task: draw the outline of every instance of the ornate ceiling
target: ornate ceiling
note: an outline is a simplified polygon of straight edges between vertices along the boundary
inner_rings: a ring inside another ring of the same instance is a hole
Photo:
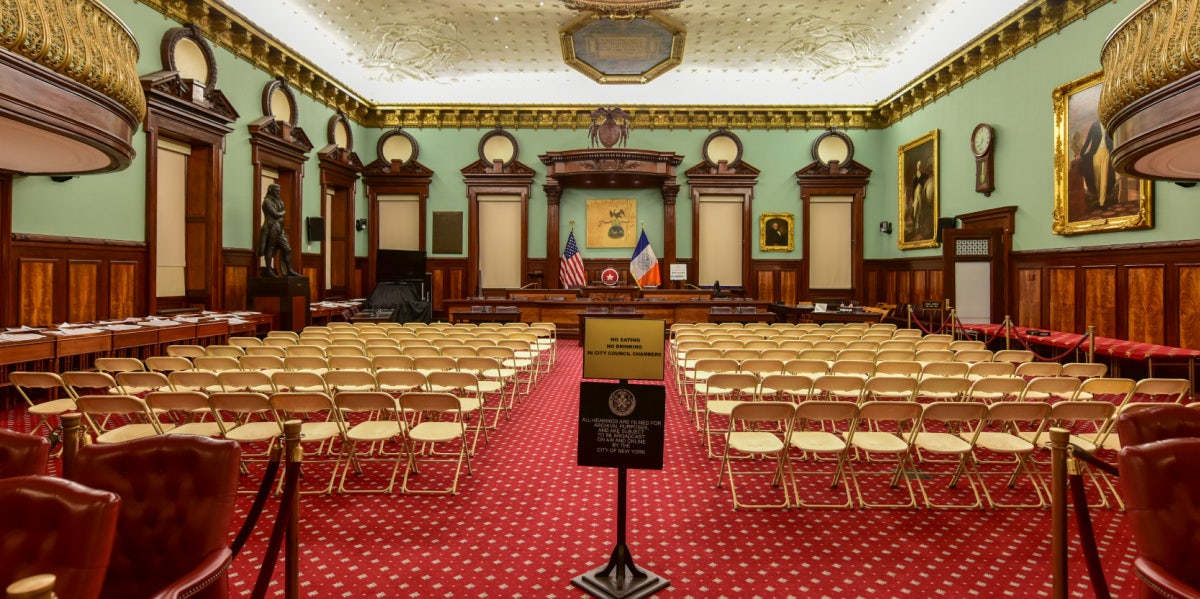
[[[679,8],[660,12],[687,32],[681,64],[645,84],[602,85],[565,64],[558,32],[585,14],[558,0],[220,0],[330,75],[368,102],[376,104],[427,104],[464,103],[541,104],[872,105],[895,96],[910,82],[1025,4],[1027,0],[773,0],[685,0]],[[640,40],[628,38],[609,41],[613,54],[628,52]]]

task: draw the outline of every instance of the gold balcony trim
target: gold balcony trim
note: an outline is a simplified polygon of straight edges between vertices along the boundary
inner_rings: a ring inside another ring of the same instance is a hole
[[[664,106],[622,106],[634,119],[630,125],[638,129],[754,129],[777,130],[841,128],[875,129],[888,127],[987,72],[1113,0],[1033,0],[898,91],[894,97],[872,106],[741,106],[668,105]],[[585,129],[591,126],[590,112],[596,106],[522,105],[408,105],[368,103],[352,90],[269,34],[217,0],[137,0],[178,22],[195,24],[208,39],[270,74],[287,78],[293,88],[334,109],[343,111],[348,118],[366,127],[445,128],[490,128],[498,125],[508,128]]]
[[[100,2],[93,0],[0,0],[0,47],[90,88],[126,107],[139,122],[145,114],[145,102],[137,70],[139,47],[133,35],[120,19]]]
[[[1103,124],[1111,131],[1113,117],[1131,104],[1200,70],[1200,0],[1153,0],[1142,5],[1113,30],[1101,51],[1101,59],[1104,75],[1098,114]]]

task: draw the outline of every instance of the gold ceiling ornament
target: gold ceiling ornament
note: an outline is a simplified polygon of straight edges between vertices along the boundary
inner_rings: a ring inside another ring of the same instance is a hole
[[[683,0],[559,0],[569,8],[577,10],[594,12],[608,18],[617,19],[629,19],[641,17],[650,11],[659,10],[667,10],[677,8],[682,4]]]
[[[872,106],[756,105],[720,106],[694,105],[647,105],[623,107],[632,114],[630,125],[639,129],[693,130],[718,128],[759,130],[872,129],[885,128],[982,75],[1095,10],[1110,4],[1112,0],[1034,0],[967,44],[955,54],[908,83],[892,98]],[[294,88],[335,109],[342,109],[349,119],[366,127],[445,128],[492,128],[498,123],[509,129],[589,129],[592,106],[533,105],[397,104],[367,102],[335,78],[217,0],[137,0],[147,6],[181,23],[193,23],[214,43],[275,77],[295,72]],[[588,4],[629,5],[615,0],[592,0]]]
[[[1200,0],[1174,1],[1155,0],[1142,5],[1114,30],[1104,45],[1101,55],[1104,84],[1100,99],[1100,120],[1109,128],[1113,123],[1113,117],[1123,109],[1153,93],[1200,71]]]

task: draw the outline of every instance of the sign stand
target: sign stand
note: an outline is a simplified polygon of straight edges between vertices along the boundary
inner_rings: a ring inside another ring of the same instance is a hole
[[[617,535],[616,542],[609,561],[605,566],[598,568],[572,579],[571,583],[594,597],[617,599],[641,599],[669,586],[669,581],[647,570],[637,568],[626,541],[627,481],[627,468],[618,466],[617,511]],[[618,382],[622,387],[628,384],[628,380],[622,379]]]

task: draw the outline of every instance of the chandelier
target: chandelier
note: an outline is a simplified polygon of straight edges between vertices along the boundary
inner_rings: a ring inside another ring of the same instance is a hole
[[[577,10],[591,11],[610,18],[635,18],[641,16],[650,11],[678,8],[684,0],[559,0],[568,7]]]

